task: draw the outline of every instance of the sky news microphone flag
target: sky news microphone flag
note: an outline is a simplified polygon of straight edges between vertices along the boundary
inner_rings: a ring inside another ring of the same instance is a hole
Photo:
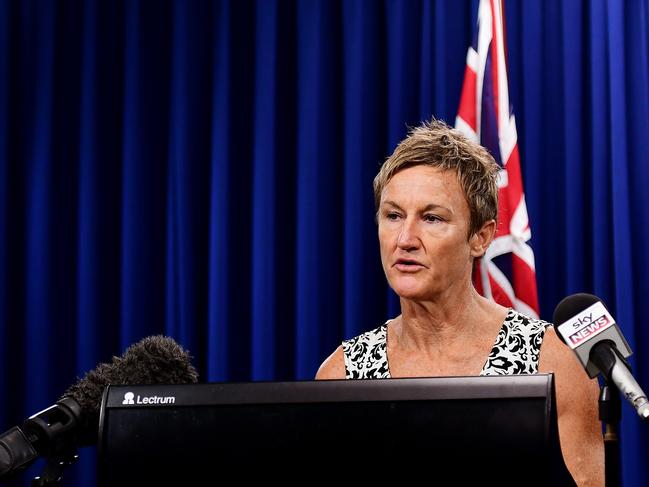
[[[523,189],[515,120],[509,98],[504,39],[502,5],[499,0],[480,0],[478,15],[478,29],[472,45],[468,49],[467,62],[456,127],[472,140],[479,143],[488,149],[502,169],[499,175],[499,207],[497,232],[494,240],[483,258],[476,262],[474,285],[481,294],[504,306],[511,307],[532,317],[538,317],[539,311],[533,250],[528,244],[531,234]]]

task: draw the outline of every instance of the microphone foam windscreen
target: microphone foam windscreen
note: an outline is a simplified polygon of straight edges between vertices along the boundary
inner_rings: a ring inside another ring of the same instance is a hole
[[[99,411],[104,388],[109,385],[142,384],[176,384],[197,383],[199,374],[192,364],[190,354],[170,337],[158,335],[144,338],[127,349],[121,357],[114,357],[110,363],[102,363],[65,391],[62,397],[71,397],[79,403],[83,412],[81,429],[82,443],[89,444],[95,443],[99,419]]]

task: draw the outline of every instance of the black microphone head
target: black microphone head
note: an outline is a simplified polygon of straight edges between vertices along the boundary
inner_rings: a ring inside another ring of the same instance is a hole
[[[102,363],[65,391],[63,397],[71,397],[77,401],[82,410],[80,433],[81,444],[96,444],[100,405],[104,389],[109,385],[140,384],[177,384],[196,383],[198,379],[198,372],[191,363],[189,353],[170,337],[158,335],[144,338],[127,349],[121,357],[114,357],[110,363]]]
[[[564,298],[556,307],[553,314],[553,324],[558,327],[560,325],[594,304],[599,301],[601,301],[601,299],[591,294],[583,293],[578,293]],[[564,337],[559,333],[557,333],[560,339],[565,342]]]

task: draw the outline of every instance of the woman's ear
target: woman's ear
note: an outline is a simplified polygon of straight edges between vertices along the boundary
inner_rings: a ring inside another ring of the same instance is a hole
[[[472,257],[478,258],[483,256],[494,238],[496,229],[496,224],[495,220],[489,220],[476,232],[471,236],[469,241]]]

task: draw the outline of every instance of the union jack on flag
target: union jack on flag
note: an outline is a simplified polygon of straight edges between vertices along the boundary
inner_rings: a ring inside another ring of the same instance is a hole
[[[474,274],[474,285],[481,294],[505,306],[513,308],[529,316],[538,318],[539,312],[533,250],[528,244],[531,234],[523,189],[515,120],[509,98],[504,39],[502,5],[500,0],[481,0],[479,5],[477,34],[472,46],[468,48],[467,62],[460,104],[455,126],[472,140],[487,148],[501,168],[498,181],[499,197],[498,228],[493,242],[482,259],[476,262]]]

